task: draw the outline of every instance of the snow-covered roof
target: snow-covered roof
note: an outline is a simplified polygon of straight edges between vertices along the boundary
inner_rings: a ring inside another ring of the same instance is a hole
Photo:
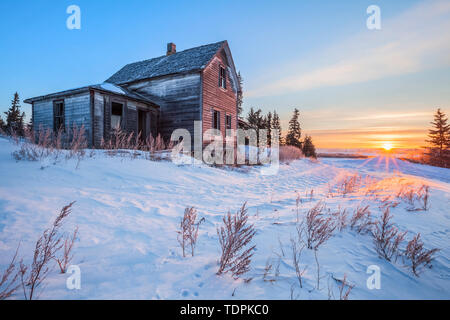
[[[129,64],[125,66],[108,79],[105,81],[110,83],[121,84],[139,80],[151,78],[166,75],[200,70],[204,69],[218,51],[227,41],[221,41],[219,42],[200,46],[182,51],[166,56],[166,55],[142,61]]]

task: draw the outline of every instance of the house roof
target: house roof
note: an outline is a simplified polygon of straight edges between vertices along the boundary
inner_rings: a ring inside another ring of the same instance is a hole
[[[92,89],[117,95],[124,96],[133,100],[139,101],[150,104],[155,105],[155,101],[151,101],[147,98],[139,94],[140,93],[133,92],[118,86],[111,83],[102,83],[98,84],[86,86],[45,95],[29,98],[24,100],[25,103],[31,103],[35,101],[50,99],[59,97],[81,93]]]
[[[164,55],[159,57],[129,64],[125,66],[108,79],[107,78],[106,82],[117,84],[122,84],[132,82],[138,80],[147,79],[171,74],[198,71],[204,69],[218,51],[227,41],[221,41],[219,42],[205,45],[177,52],[168,56]]]

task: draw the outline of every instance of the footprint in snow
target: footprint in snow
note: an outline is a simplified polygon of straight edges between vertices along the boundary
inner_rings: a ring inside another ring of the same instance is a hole
[[[188,290],[182,290],[181,294],[183,298],[184,297],[188,297],[190,293],[189,292]]]

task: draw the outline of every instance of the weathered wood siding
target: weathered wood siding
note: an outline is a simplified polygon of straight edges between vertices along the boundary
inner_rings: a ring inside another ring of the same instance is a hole
[[[111,138],[111,103],[115,102],[123,104],[123,111],[122,130],[128,133],[138,133],[138,111],[139,109],[147,111],[151,114],[151,119],[158,119],[158,109],[152,106],[139,102],[128,99],[122,96],[117,96],[113,94],[109,94],[95,91],[93,104],[94,108],[94,146],[99,147],[103,138],[106,142]],[[151,122],[150,127],[151,133],[156,137],[157,129],[157,122]]]
[[[37,130],[41,128],[45,130],[48,129],[53,130],[53,125],[54,127],[53,120],[53,100],[44,100],[40,101],[35,101],[33,104],[33,124],[35,129]]]
[[[226,120],[225,115],[231,115],[231,125],[232,129],[236,129],[237,123],[237,116],[236,93],[233,89],[233,85],[231,82],[230,68],[227,63],[223,50],[216,54],[215,56],[207,67],[203,70],[202,81],[202,86],[203,90],[202,94],[203,108],[203,132],[213,128],[213,111],[216,110],[220,112],[220,129],[224,138],[225,136]],[[220,65],[226,69],[226,89],[219,87],[219,79]]]
[[[40,128],[54,130],[53,105],[54,101],[59,101],[64,100],[64,114],[66,130],[73,127],[75,125],[79,128],[84,125],[89,146],[91,143],[91,137],[92,131],[90,95],[89,91],[86,92],[70,96],[37,101],[33,102],[33,122],[34,126],[38,131]]]
[[[94,109],[94,144],[97,148],[98,147],[102,144],[101,143],[104,133],[105,120],[104,115],[104,96],[98,92],[94,92],[94,99],[93,103]]]
[[[159,126],[161,135],[166,139],[170,138],[173,131],[179,128],[185,128],[190,132],[192,140],[194,137],[194,121],[201,121],[201,79],[199,71],[198,73],[171,75],[153,79],[141,81],[127,85],[127,89],[135,91],[145,96],[150,100],[156,96],[162,100],[156,102],[160,105]]]

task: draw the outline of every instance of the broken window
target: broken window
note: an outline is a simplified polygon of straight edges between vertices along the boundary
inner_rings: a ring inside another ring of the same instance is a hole
[[[220,112],[216,110],[214,110],[213,113],[213,128],[216,129],[220,130]]]
[[[64,131],[65,130],[64,117],[64,101],[55,101],[54,104],[54,131],[62,130]]]
[[[111,128],[113,129],[117,129],[121,128],[123,113],[123,105],[119,103],[113,102],[112,101],[111,108]]]
[[[226,89],[226,71],[224,67],[220,66],[219,77],[219,87]]]
[[[226,134],[229,135],[231,134],[232,124],[232,119],[231,115],[226,115]]]

